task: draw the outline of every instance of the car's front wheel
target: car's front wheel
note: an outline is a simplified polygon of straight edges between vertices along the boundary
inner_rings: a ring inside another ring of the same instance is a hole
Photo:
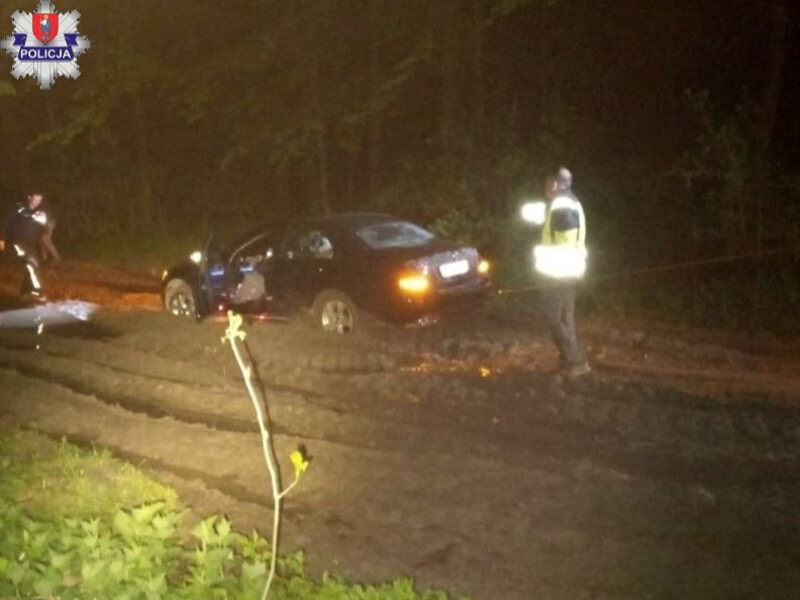
[[[359,319],[359,312],[353,300],[346,294],[337,290],[326,290],[317,297],[312,307],[312,315],[316,326],[326,331],[344,334],[353,333],[356,329]]]
[[[187,318],[196,318],[197,312],[197,304],[195,294],[191,287],[186,281],[179,279],[172,279],[166,286],[164,294],[164,304],[165,310],[176,316]]]

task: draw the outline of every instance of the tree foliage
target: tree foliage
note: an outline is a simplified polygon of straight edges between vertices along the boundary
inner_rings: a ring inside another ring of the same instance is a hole
[[[254,219],[272,215],[291,216],[326,210],[384,209],[429,223],[511,219],[524,196],[540,194],[542,175],[557,162],[572,166],[600,244],[624,249],[630,256],[668,251],[709,223],[742,234],[739,201],[751,204],[753,148],[739,125],[719,128],[720,121],[752,120],[769,108],[772,121],[788,118],[775,106],[781,60],[787,51],[779,10],[769,7],[690,2],[599,5],[588,0],[402,0],[300,0],[296,2],[143,2],[112,4],[83,0],[81,30],[93,40],[93,50],[81,59],[82,76],[76,81],[63,81],[44,94],[29,82],[0,79],[0,159],[4,200],[21,197],[32,186],[45,187],[61,209],[60,235],[76,240],[127,233],[134,235],[204,229],[232,214]],[[676,165],[690,180],[692,219],[673,219],[674,229],[661,226],[676,204],[667,176]],[[685,112],[683,89],[705,89],[718,120],[711,129]],[[758,158],[771,165],[781,148],[762,137]],[[752,43],[754,37],[776,40],[768,56]],[[772,197],[762,198],[762,225],[774,214]],[[696,192],[701,170],[717,191]],[[697,126],[708,135],[718,136],[698,143]]]

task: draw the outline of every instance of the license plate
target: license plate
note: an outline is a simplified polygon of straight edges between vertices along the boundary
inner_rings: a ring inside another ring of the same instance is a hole
[[[469,264],[467,260],[461,260],[459,261],[442,264],[439,268],[441,275],[446,278],[450,278],[468,273],[469,269]]]

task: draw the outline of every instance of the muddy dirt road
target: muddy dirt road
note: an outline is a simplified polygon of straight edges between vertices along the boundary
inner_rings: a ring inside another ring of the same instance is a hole
[[[550,375],[556,356],[534,319],[488,313],[422,330],[373,329],[369,335],[342,339],[310,331],[297,324],[251,323],[248,342],[271,405],[280,457],[303,443],[314,460],[305,480],[287,499],[283,549],[304,548],[314,570],[329,569],[365,582],[410,573],[423,585],[442,587],[483,600],[614,598],[798,598],[800,575],[800,367],[791,345],[764,352],[753,340],[732,347],[710,337],[699,339],[593,323],[586,328],[598,369],[591,377],[571,382]],[[63,275],[64,294],[104,303],[108,309],[87,325],[46,332],[0,331],[0,410],[3,419],[56,436],[101,445],[149,469],[177,489],[198,511],[226,511],[239,527],[268,529],[270,501],[254,418],[229,350],[220,343],[223,322],[185,323],[149,309],[158,302],[147,282],[104,286]]]

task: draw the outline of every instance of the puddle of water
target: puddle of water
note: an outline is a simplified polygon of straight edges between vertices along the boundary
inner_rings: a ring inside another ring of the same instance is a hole
[[[65,336],[77,336],[87,339],[101,339],[119,335],[108,328],[96,324],[91,320],[99,307],[95,304],[79,301],[63,301],[59,302],[51,302],[40,305],[18,307],[0,312],[0,328],[34,330],[39,337],[45,332]]]

